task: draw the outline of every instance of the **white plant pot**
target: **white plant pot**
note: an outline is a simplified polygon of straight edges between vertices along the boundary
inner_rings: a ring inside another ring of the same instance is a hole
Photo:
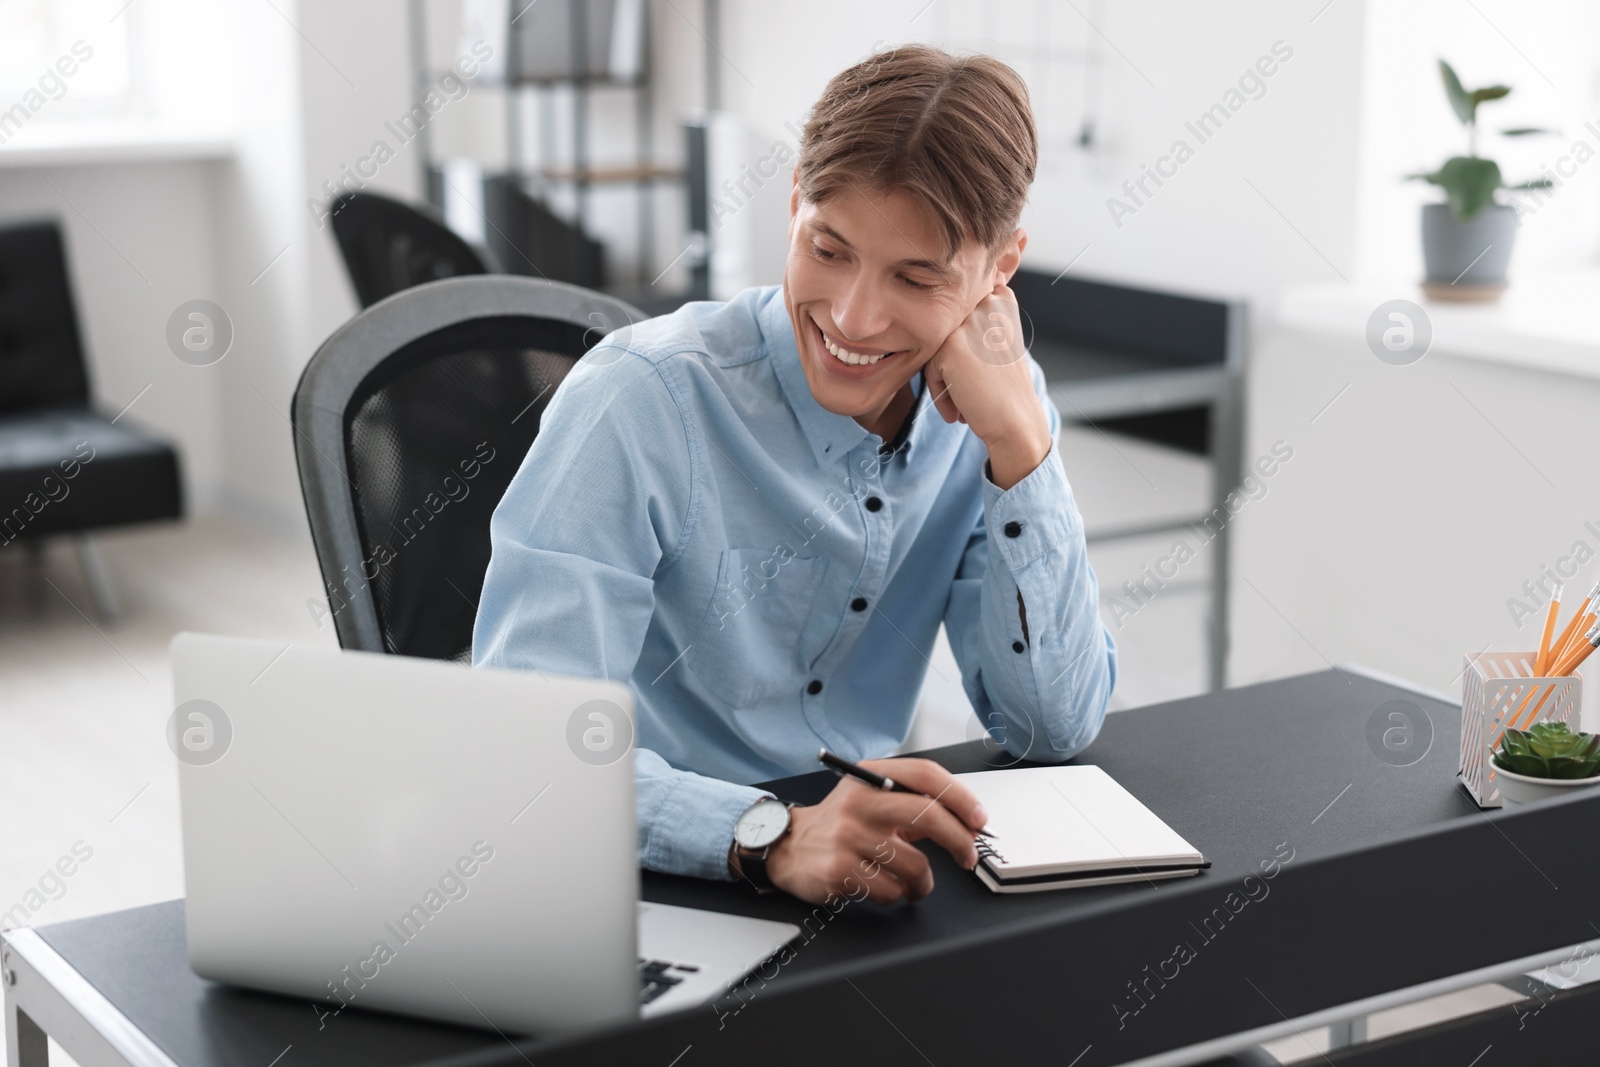
[[[1491,765],[1499,790],[1501,803],[1507,807],[1529,803],[1555,796],[1568,795],[1571,790],[1600,785],[1600,775],[1581,779],[1551,779],[1530,777],[1506,770],[1496,764]]]

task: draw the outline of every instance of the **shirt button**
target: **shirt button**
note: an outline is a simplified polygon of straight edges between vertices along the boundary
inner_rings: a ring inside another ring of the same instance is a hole
[[[1020,522],[1015,521],[1011,521],[1006,523],[1003,529],[1006,536],[1012,538],[1020,536],[1022,527]]]
[[[880,498],[876,496],[870,496],[865,501],[866,509],[872,512],[876,512],[880,510],[882,506],[882,502]]]
[[[862,597],[856,597],[850,604],[852,610],[858,612],[864,611],[868,606],[868,602],[866,598]]]
[[[820,680],[814,679],[807,685],[807,692],[813,695],[817,694],[823,689],[823,684]]]
[[[1023,653],[1026,646],[1019,640],[1013,642],[1012,647],[1015,653]],[[813,683],[814,685],[818,685],[820,683]]]

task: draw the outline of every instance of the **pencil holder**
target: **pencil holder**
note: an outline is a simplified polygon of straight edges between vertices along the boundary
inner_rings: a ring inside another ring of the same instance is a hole
[[[1508,726],[1524,730],[1541,721],[1562,721],[1577,729],[1581,704],[1581,675],[1534,677],[1535,651],[1518,652],[1484,652],[1467,654],[1462,710],[1459,778],[1480,808],[1496,808],[1502,806],[1491,754]]]

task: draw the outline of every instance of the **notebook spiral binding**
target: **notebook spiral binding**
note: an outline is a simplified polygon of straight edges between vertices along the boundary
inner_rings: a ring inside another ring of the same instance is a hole
[[[978,837],[975,843],[980,862],[985,859],[991,859],[1002,864],[1007,862],[1004,856],[998,852],[986,838]]]

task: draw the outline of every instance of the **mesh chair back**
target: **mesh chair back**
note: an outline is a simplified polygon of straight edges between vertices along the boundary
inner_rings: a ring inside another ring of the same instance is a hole
[[[376,194],[357,192],[340,195],[331,205],[334,234],[358,298],[364,308],[405,289],[443,278],[491,273],[494,269],[485,256],[448,228],[430,211]]]
[[[614,298],[560,282],[496,275],[435,282],[408,290],[363,311],[328,339],[311,359],[295,392],[293,411],[297,464],[330,611],[342,647],[469,662],[476,607],[490,555],[489,518],[536,436],[545,409],[574,361],[613,329],[645,318],[641,312]]]
[[[47,407],[87,406],[89,397],[87,374],[59,225],[51,219],[0,227],[0,414]]]

